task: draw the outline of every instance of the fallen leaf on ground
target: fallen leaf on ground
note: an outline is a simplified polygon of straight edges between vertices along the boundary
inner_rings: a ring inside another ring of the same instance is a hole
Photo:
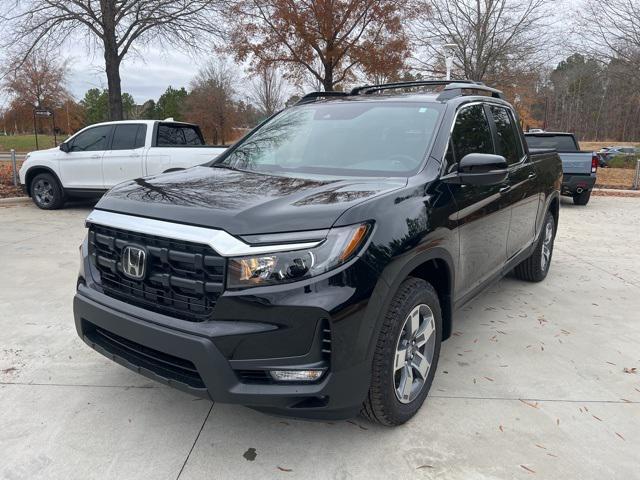
[[[632,368],[626,367],[624,369],[624,373],[633,374],[637,373],[637,368],[635,367],[630,367]]]
[[[277,466],[278,470],[285,472],[291,472],[294,470],[286,468],[279,466]]]
[[[595,419],[602,422],[602,420],[598,417],[594,415],[592,415]]]
[[[421,465],[417,467],[415,468],[417,469],[430,468],[434,468],[433,467],[432,465]]]
[[[502,433],[503,431],[504,433],[504,429],[502,425],[501,426],[500,424],[499,429]]]
[[[484,378],[492,382],[495,380],[489,377],[487,377],[485,376]]]
[[[522,399],[519,399],[521,402],[533,408],[538,408],[538,403],[533,404]]]
[[[621,438],[622,440],[626,440],[625,439],[620,433],[616,432],[615,432],[617,436]]]
[[[531,473],[535,473],[535,471],[529,468],[524,465],[520,465],[520,467]]]
[[[543,446],[539,444],[535,444],[536,446],[537,447],[542,449],[547,450],[546,447]]]

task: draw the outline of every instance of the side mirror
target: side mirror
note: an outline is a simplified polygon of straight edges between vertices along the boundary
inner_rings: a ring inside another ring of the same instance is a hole
[[[492,185],[499,184],[505,181],[508,175],[508,165],[506,160],[503,156],[491,154],[475,153],[471,153],[462,158],[458,166],[458,172],[450,174],[442,178],[444,182],[467,185]]]
[[[69,145],[65,142],[64,142],[60,144],[59,147],[60,150],[66,153],[69,153],[70,149],[69,150]]]

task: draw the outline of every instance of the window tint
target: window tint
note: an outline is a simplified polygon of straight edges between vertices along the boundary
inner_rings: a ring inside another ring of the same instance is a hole
[[[491,106],[490,108],[495,121],[498,145],[497,146],[497,153],[505,157],[508,164],[514,164],[519,162],[522,157],[522,147],[518,135],[515,123],[510,113],[506,108]]]
[[[562,152],[573,152],[578,150],[576,143],[571,135],[534,135],[528,134],[526,138],[527,143],[530,148],[551,149],[555,149]]]
[[[489,123],[482,105],[475,105],[464,108],[458,113],[452,135],[453,156],[447,153],[449,161],[454,160],[458,162],[466,155],[472,153],[486,153],[493,154],[494,150]]]
[[[141,131],[146,132],[146,125],[126,124],[123,125],[118,125],[115,127],[112,144],[112,150],[122,150],[135,149],[144,146],[144,134],[141,135]]]
[[[190,126],[179,126],[163,124],[158,126],[157,145],[160,146],[203,145],[203,143],[195,128]]]
[[[106,149],[107,143],[107,139],[112,127],[110,126],[101,126],[92,128],[81,133],[74,138],[70,150],[71,152],[86,151],[102,151]]]

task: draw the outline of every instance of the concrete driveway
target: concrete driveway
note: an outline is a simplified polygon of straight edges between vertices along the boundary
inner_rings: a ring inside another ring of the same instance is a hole
[[[215,405],[152,382],[109,361],[84,345],[76,336],[72,316],[72,303],[84,220],[91,207],[86,205],[53,212],[40,211],[30,204],[0,205],[0,479],[85,479],[352,478],[425,478],[472,479],[517,478],[588,479],[640,479],[640,199],[594,197],[588,207],[575,207],[563,199],[560,227],[551,271],[545,283],[529,284],[510,278],[502,280],[456,315],[455,335],[443,345],[442,356],[431,394],[415,419],[398,429],[380,428],[358,417],[350,421],[317,423],[270,417],[239,406]]]

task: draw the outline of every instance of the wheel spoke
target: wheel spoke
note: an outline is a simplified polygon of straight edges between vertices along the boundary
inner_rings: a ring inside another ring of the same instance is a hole
[[[422,353],[416,352],[411,364],[421,379],[425,380],[430,367],[430,363]]]
[[[401,376],[400,384],[398,388],[400,396],[403,400],[409,400],[411,394],[413,383],[413,373],[411,367],[406,366],[402,371]]]
[[[394,371],[396,371],[405,366],[407,350],[406,345],[405,348],[397,350],[396,353],[394,365]]]
[[[415,338],[416,346],[419,348],[426,344],[433,334],[435,330],[434,319],[432,317],[424,321]]]
[[[412,336],[416,334],[419,328],[420,324],[420,315],[419,308],[415,308],[410,314],[409,323],[410,332]]]

